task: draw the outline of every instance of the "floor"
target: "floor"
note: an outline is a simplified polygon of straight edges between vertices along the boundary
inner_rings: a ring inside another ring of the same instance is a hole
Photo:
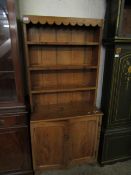
[[[35,175],[131,175],[131,160],[128,161],[116,163],[112,165],[108,165],[101,167],[98,165],[83,165],[79,166],[64,170],[52,171],[48,171],[36,173]]]

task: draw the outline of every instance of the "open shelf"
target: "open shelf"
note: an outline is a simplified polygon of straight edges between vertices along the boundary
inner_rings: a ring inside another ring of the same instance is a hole
[[[39,108],[42,109],[38,111],[34,111],[34,113],[32,115],[32,121],[34,121],[39,120],[37,121],[44,120],[61,120],[59,119],[64,120],[68,118],[72,119],[73,118],[80,118],[81,116],[88,115],[100,115],[100,111],[92,104],[88,104],[84,102],[74,102],[72,103],[64,104],[55,105],[57,104],[48,105],[44,105]]]
[[[97,42],[84,42],[86,43],[82,42],[84,43],[78,42],[39,42],[27,41],[27,45],[41,45],[46,46],[51,45],[58,46],[56,45],[61,46],[63,45],[64,46],[96,46],[100,44]]]
[[[92,66],[84,64],[82,65],[55,65],[45,66],[41,66],[35,65],[37,66],[34,65],[30,67],[29,68],[30,71],[41,70],[64,70],[67,69],[65,70],[70,69],[68,70],[73,69],[77,69],[75,70],[80,69],[97,69],[97,66]]]
[[[53,93],[62,92],[85,91],[93,89],[95,89],[96,85],[96,73],[97,73],[96,69],[82,70],[70,70],[67,69],[59,71],[51,70],[53,71],[45,70],[46,71],[41,70],[37,71],[33,71],[30,73],[31,87],[31,91],[33,91],[33,93]]]
[[[53,24],[51,25],[47,23],[41,23],[42,18],[37,22],[33,22],[25,23],[25,43],[27,63],[29,86],[31,107],[34,112],[34,107],[40,110],[40,105],[54,104],[58,105],[62,103],[66,104],[72,102],[72,103],[85,101],[85,103],[90,103],[95,104],[96,93],[97,89],[97,85],[99,62],[100,36],[101,26],[102,22],[99,26],[95,20],[92,25],[71,25],[69,22],[69,25],[64,25],[62,22],[61,25]]]
[[[61,88],[57,87],[59,88],[55,88],[49,89],[49,88],[41,90],[37,90],[37,87],[36,90],[32,90],[31,93],[34,94],[49,93],[57,93],[68,92],[81,91],[96,90],[96,89],[95,85],[93,88],[93,86],[91,87],[78,87],[72,88],[74,87]]]
[[[94,104],[95,95],[95,91],[97,90],[88,90],[86,91],[73,91],[65,92],[57,93],[59,92],[53,93],[48,93],[34,94],[30,94],[32,95],[33,105],[33,112],[36,111],[37,111],[41,110],[41,106],[46,105],[50,105],[54,104],[55,105],[72,103],[78,102],[80,103],[84,101],[87,106],[90,102],[90,104]]]
[[[99,47],[95,46],[67,46],[49,46],[51,47],[45,46],[33,45],[30,47],[28,47],[29,65],[29,67],[35,66],[37,65],[43,67],[45,67],[51,65],[58,65],[58,67],[62,65],[65,66],[71,65],[75,67],[79,65],[80,67],[81,65],[86,67],[89,66],[96,66],[98,65]]]

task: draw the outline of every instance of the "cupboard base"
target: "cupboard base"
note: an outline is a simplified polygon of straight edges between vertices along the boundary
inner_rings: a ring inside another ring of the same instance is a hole
[[[65,167],[69,167],[73,165],[84,163],[95,163],[97,159],[97,156],[99,140],[101,122],[101,118],[102,114],[100,113],[98,114],[81,116],[77,116],[74,118],[64,118],[49,120],[44,119],[42,120],[31,121],[30,126],[31,124],[31,139],[32,143],[33,163],[34,171],[36,171],[48,169],[60,169]]]

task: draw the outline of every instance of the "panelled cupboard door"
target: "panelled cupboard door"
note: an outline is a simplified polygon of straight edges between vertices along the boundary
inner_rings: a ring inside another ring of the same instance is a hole
[[[65,147],[64,140],[66,132],[66,122],[56,121],[58,122],[42,122],[42,121],[38,123],[31,123],[31,136],[32,144],[33,160],[33,164],[34,170],[46,169],[47,168],[62,168],[64,164],[64,159]]]
[[[99,134],[99,126],[98,128],[99,121],[99,117],[93,116],[89,117],[85,117],[78,119],[73,119],[69,121],[69,136],[70,134],[69,143],[70,147],[69,148],[70,161],[69,162],[70,165],[73,164],[86,162],[91,163],[95,161],[96,159],[97,146]]]
[[[28,133],[28,128],[26,127],[22,127],[20,128],[4,129],[0,129],[0,174],[2,175],[4,171],[5,172],[12,171],[18,172],[16,171],[27,171],[31,169],[30,153],[29,144],[26,144],[29,142]]]

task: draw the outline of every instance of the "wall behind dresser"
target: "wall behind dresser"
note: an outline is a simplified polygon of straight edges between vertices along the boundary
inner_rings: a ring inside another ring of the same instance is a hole
[[[19,4],[20,15],[35,15],[54,16],[73,17],[92,18],[98,18],[104,19],[106,4],[105,0],[18,0]],[[101,50],[100,65],[99,80],[98,88],[97,99],[96,103],[98,107],[100,106],[101,98],[102,86],[103,78],[104,62],[105,54],[105,50],[102,46]]]

